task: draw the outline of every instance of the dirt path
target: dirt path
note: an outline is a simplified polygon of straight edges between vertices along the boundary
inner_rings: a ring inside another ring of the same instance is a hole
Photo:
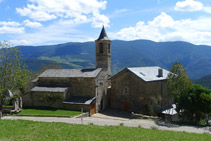
[[[3,119],[17,120],[21,119],[22,120],[28,120],[46,122],[61,122],[75,124],[85,124],[87,125],[91,123],[92,124],[101,126],[110,125],[114,126],[118,126],[121,124],[125,125],[123,126],[133,127],[152,128],[156,128],[160,130],[180,131],[183,131],[193,133],[207,133],[211,134],[211,127],[202,127],[186,126],[182,126],[170,124],[167,124],[162,122],[150,120],[139,120],[123,118],[113,118],[113,119],[110,117],[99,117],[99,115],[96,115],[92,117],[84,117],[82,122],[81,118],[66,118],[46,117],[30,117],[10,116],[6,116],[1,119],[5,120]]]

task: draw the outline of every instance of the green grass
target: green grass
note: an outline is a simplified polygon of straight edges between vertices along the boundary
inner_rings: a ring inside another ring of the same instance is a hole
[[[47,122],[39,122],[19,120],[0,120],[0,140],[57,140],[101,140],[109,140],[107,141],[114,140],[129,140],[133,141],[138,140],[154,141],[163,140],[171,140],[175,141],[176,140],[181,141],[185,140],[200,141],[207,141],[211,139],[211,134],[198,134],[182,132],[165,131],[148,129],[138,128],[133,127],[115,126],[107,126],[85,125],[79,125],[63,123]]]
[[[19,116],[53,116],[57,117],[55,116],[62,117],[72,117],[80,114],[80,111],[76,111],[64,110],[59,109],[47,108],[38,108],[36,109],[22,109],[22,111],[16,115]]]
[[[13,108],[13,105],[4,105],[1,107],[6,108]]]

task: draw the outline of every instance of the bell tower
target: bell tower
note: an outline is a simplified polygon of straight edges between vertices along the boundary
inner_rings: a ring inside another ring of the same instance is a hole
[[[102,68],[104,72],[105,70],[109,76],[110,74],[111,76],[111,39],[110,41],[106,33],[104,26],[103,27],[100,34],[99,38],[95,41],[96,45],[96,67],[98,68]]]

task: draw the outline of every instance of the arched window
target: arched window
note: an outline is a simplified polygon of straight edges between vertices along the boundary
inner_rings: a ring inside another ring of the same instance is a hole
[[[103,43],[100,43],[99,46],[100,50],[99,48],[99,53],[103,53]]]

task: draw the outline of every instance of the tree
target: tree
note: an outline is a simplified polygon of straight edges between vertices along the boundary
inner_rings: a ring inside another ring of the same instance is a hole
[[[1,104],[7,92],[7,89],[9,89],[12,91],[14,91],[22,93],[22,94],[25,93],[25,88],[24,86],[28,83],[29,83],[31,72],[28,71],[26,66],[22,65],[22,55],[20,51],[17,48],[11,47],[10,43],[6,41],[0,43],[0,96]]]
[[[178,104],[179,108],[180,109],[184,109],[183,117],[185,117],[190,121],[197,123],[198,123],[206,114],[208,119],[210,117],[208,116],[211,112],[211,90],[204,88],[200,85],[194,85],[186,92],[188,93],[183,94],[180,99]]]
[[[174,96],[175,102],[177,103],[182,95],[186,93],[192,85],[192,82],[189,77],[184,67],[181,63],[177,62],[175,63],[174,63],[170,69],[170,72],[172,72],[168,74],[167,81],[168,88],[173,96]]]

